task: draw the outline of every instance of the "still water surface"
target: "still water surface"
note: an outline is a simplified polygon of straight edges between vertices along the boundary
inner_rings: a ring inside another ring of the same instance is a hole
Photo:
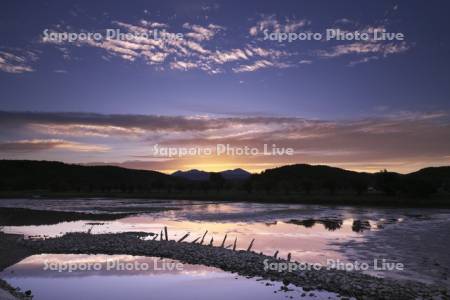
[[[450,210],[434,209],[339,207],[303,205],[185,201],[113,200],[105,199],[47,200],[0,200],[0,206],[98,213],[136,212],[137,214],[111,221],[84,220],[26,226],[5,226],[2,230],[9,233],[19,233],[31,237],[47,237],[58,236],[68,232],[90,232],[94,234],[115,232],[138,231],[159,234],[163,227],[167,225],[170,239],[178,239],[187,233],[191,233],[186,241],[192,241],[208,230],[207,243],[212,238],[217,246],[227,234],[227,245],[237,240],[238,248],[245,249],[254,238],[253,251],[271,255],[276,251],[284,258],[290,253],[295,261],[326,264],[327,260],[370,262],[374,259],[386,259],[393,262],[402,262],[405,266],[405,271],[366,271],[372,275],[414,280],[443,285],[450,285],[448,277],[450,265],[448,250],[450,243]],[[264,284],[253,279],[242,278],[216,269],[199,266],[189,266],[182,272],[125,273],[98,272],[82,274],[48,274],[37,269],[36,265],[43,265],[43,256],[34,256],[12,267],[15,275],[1,274],[10,282],[45,294],[46,299],[58,299],[55,293],[45,287],[55,283],[69,294],[78,284],[83,284],[82,294],[96,295],[96,286],[108,286],[111,295],[108,299],[124,299],[119,290],[133,290],[133,299],[158,299],[165,293],[164,299],[178,298],[182,295],[197,295],[193,299],[202,299],[201,295],[210,295],[204,299],[226,297],[246,300],[244,291],[249,291],[261,299],[279,299],[280,294],[273,291],[280,287]],[[52,256],[51,259],[73,259],[69,256]],[[97,256],[83,256],[83,259],[97,260]],[[317,293],[315,299],[324,295]],[[175,283],[178,289],[171,289]],[[283,298],[290,295],[283,292]],[[150,292],[155,297],[147,297]],[[164,211],[154,212],[155,208]],[[326,294],[326,298],[335,296]]]

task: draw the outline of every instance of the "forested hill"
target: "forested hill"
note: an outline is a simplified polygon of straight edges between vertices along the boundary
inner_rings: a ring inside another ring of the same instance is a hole
[[[376,173],[372,173],[356,172],[328,166],[318,165],[296,164],[267,170],[259,174],[252,176],[252,187],[265,188],[267,192],[284,190],[287,192],[300,190],[309,193],[320,190],[328,191],[331,195],[344,190],[348,191],[352,190],[359,195],[369,191],[374,191],[388,195],[396,195],[400,194],[419,197],[431,195],[439,191],[448,193],[450,190],[450,166],[426,168],[409,174],[401,174],[384,170]]]
[[[75,192],[88,195],[92,193],[137,193],[150,196],[156,192],[161,196],[170,196],[177,192],[184,195],[216,196],[222,193],[244,195],[252,195],[256,198],[269,195],[275,199],[277,195],[307,195],[311,194],[322,195],[342,195],[383,194],[389,196],[401,195],[417,197],[425,197],[437,193],[450,195],[450,167],[439,167],[427,168],[408,174],[401,174],[393,172],[384,171],[373,173],[356,172],[328,166],[300,164],[285,166],[267,170],[259,174],[253,174],[245,180],[229,180],[220,173],[209,173],[209,180],[199,181],[167,175],[156,171],[137,170],[111,166],[86,166],[46,161],[0,160],[0,191],[28,191]]]
[[[167,185],[173,185],[183,180],[156,171],[136,170],[112,166],[85,166],[74,164],[66,164],[61,162],[45,161],[13,160],[0,160],[0,189],[7,190],[42,190],[65,191],[84,191],[101,190],[105,191],[109,190],[130,191],[141,189],[145,189],[160,188]]]

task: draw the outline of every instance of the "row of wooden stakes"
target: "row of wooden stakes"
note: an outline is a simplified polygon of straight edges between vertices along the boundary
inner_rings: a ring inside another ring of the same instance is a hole
[[[234,251],[236,250],[237,242],[237,236],[235,239],[233,244],[228,244],[230,245],[225,246],[225,243],[227,239],[227,234],[225,234],[225,235],[220,246],[221,248],[225,248],[227,249],[232,247],[233,252]],[[161,241],[166,240],[164,241],[169,241],[168,234],[168,230],[166,225],[163,232],[163,230],[162,229],[159,235]],[[202,245],[208,232],[208,230],[206,230],[202,237],[198,237],[191,242],[191,243],[196,244],[199,240],[199,244]],[[180,238],[177,242],[183,242],[188,236],[189,238],[190,233],[186,233],[185,235]],[[252,239],[246,251],[251,251],[255,239]],[[211,239],[208,245],[213,247],[213,244],[214,240],[212,236]],[[278,259],[278,255],[279,251],[278,250],[274,253],[273,257]],[[288,253],[287,257],[287,261],[291,261],[291,253]],[[154,234],[156,235],[153,238],[154,241],[158,238],[158,234]]]

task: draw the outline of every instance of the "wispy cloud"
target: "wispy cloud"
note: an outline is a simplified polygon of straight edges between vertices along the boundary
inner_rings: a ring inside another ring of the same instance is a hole
[[[224,30],[225,28],[221,26],[213,24],[209,24],[209,25],[205,27],[198,25],[186,23],[184,25],[183,23],[183,28],[188,29],[191,31],[187,33],[186,32],[186,36],[191,38],[199,42],[212,39],[220,30]]]
[[[244,117],[204,117],[192,116],[112,115],[81,113],[54,113],[0,112],[0,152],[25,158],[27,153],[56,149],[61,151],[82,152],[98,152],[107,151],[122,160],[144,154],[150,155],[153,145],[158,144],[173,147],[195,146],[200,147],[213,147],[217,144],[228,144],[238,147],[252,147],[261,148],[264,143],[293,148],[296,154],[291,157],[230,157],[222,158],[223,162],[234,162],[236,166],[243,164],[263,165],[267,167],[294,162],[323,163],[361,169],[364,165],[376,167],[385,163],[384,167],[408,168],[415,167],[419,164],[444,164],[450,154],[450,122],[449,113],[442,111],[423,113],[406,111],[389,114],[384,111],[384,116],[354,120],[315,120],[293,117],[276,117],[266,116]],[[158,169],[180,168],[187,163],[194,165],[199,158],[194,157],[186,160],[151,162]],[[215,158],[203,158],[205,163],[214,163]],[[11,136],[17,137],[15,141],[11,141]],[[102,143],[98,144],[100,138]]]
[[[81,124],[38,124],[29,123],[29,128],[34,131],[50,135],[57,136],[80,136],[84,137],[88,136],[97,137],[102,137],[102,138],[118,136],[129,136],[127,137],[138,136],[144,134],[145,130],[140,128],[134,127],[125,127],[110,125],[103,125]]]
[[[133,34],[133,38],[126,40],[109,39],[95,40],[84,40],[73,43],[55,41],[44,37],[42,39],[43,44],[52,44],[61,49],[65,49],[64,56],[68,57],[67,49],[71,46],[100,48],[106,52],[106,57],[119,57],[129,62],[142,61],[149,65],[155,66],[160,69],[185,70],[200,70],[211,74],[215,74],[242,69],[257,70],[262,68],[246,68],[250,64],[259,64],[262,59],[269,62],[265,67],[281,68],[285,66],[283,60],[291,55],[286,51],[244,43],[241,47],[227,48],[216,43],[215,39],[219,33],[226,33],[226,27],[211,23],[203,26],[196,24],[184,23],[181,29],[184,38],[176,39],[155,39],[143,36],[147,31],[163,28],[167,34],[179,34],[167,24],[146,20],[142,20],[137,24],[116,21],[112,23],[127,33]],[[62,28],[58,28],[50,32],[55,33],[60,32]],[[293,23],[289,25],[295,27]]]
[[[294,32],[301,28],[306,26],[310,24],[311,22],[305,19],[299,19],[301,20],[285,18],[281,21],[274,15],[262,15],[257,23],[249,29],[250,36],[256,36],[267,30],[274,33],[279,33],[286,32],[284,33]]]
[[[378,60],[408,51],[414,44],[410,41],[404,42],[382,41],[322,43],[302,43],[301,48],[299,43],[280,43],[276,41],[266,41],[261,38],[265,29],[272,33],[314,32],[317,23],[308,19],[270,15],[260,15],[255,19],[250,19],[246,25],[237,31],[233,24],[221,24],[208,18],[196,22],[172,23],[170,18],[156,20],[147,18],[133,22],[120,20],[109,20],[109,27],[119,29],[122,34],[132,34],[134,38],[122,40],[104,38],[93,40],[83,40],[71,43],[51,40],[43,34],[39,39],[40,43],[31,42],[32,49],[46,50],[45,46],[52,46],[60,53],[66,62],[78,59],[76,49],[83,47],[101,49],[99,57],[108,61],[116,57],[130,63],[143,63],[159,71],[184,71],[197,70],[212,74],[250,72],[256,72],[268,69],[279,69],[287,66],[296,67],[321,59],[330,59],[347,57],[351,66]],[[12,73],[34,72],[37,56],[35,52],[4,49],[0,51],[0,71]],[[378,25],[364,24],[346,18],[342,18],[328,25],[338,28],[345,32],[356,31],[367,33],[387,28],[389,24],[380,20],[374,23]],[[91,29],[78,28],[63,21],[58,24],[54,24],[47,33],[77,33],[99,32],[104,34],[105,29]],[[167,40],[141,36],[155,30],[159,32],[163,30],[168,34],[183,34],[181,39]]]
[[[28,72],[33,72],[34,70],[31,64],[38,59],[37,58],[36,54],[30,51],[19,51],[16,49],[13,51],[0,51],[0,71],[16,74]]]
[[[71,151],[76,152],[105,152],[109,150],[109,147],[104,146],[100,145],[81,143],[58,139],[34,139],[30,140],[24,140],[12,141],[0,142],[0,153],[26,153],[56,149]]]
[[[387,57],[394,54],[399,54],[407,51],[411,48],[411,44],[409,44],[405,41],[392,41],[376,40],[373,38],[376,31],[381,32],[387,29],[383,26],[367,26],[356,30],[361,34],[366,34],[370,37],[367,41],[345,42],[327,49],[323,49],[315,51],[318,56],[322,58],[335,58],[343,56],[349,56],[353,58],[349,65],[353,66],[361,63],[365,63]],[[342,34],[352,33],[350,32],[352,31],[339,29]],[[345,23],[349,25],[354,23]]]
[[[252,72],[260,69],[273,67],[282,68],[286,68],[290,67],[290,65],[285,63],[273,62],[265,60],[260,60],[248,65],[241,65],[235,68],[233,68],[233,71],[237,73],[248,72]]]
[[[271,33],[312,32],[312,21],[306,19],[290,18],[273,15],[261,15],[249,25],[248,30],[237,35],[233,29],[208,21],[203,22],[203,24],[185,23],[178,27],[172,26],[168,23],[145,19],[133,23],[117,20],[110,23],[124,34],[129,34],[133,37],[123,40],[102,38],[94,40],[90,39],[70,43],[65,41],[55,41],[42,36],[41,43],[48,45],[52,45],[62,53],[65,60],[70,60],[75,49],[81,47],[97,48],[103,50],[100,56],[104,59],[109,61],[113,58],[120,58],[127,62],[144,63],[159,71],[171,70],[176,71],[200,70],[209,74],[255,72],[267,69],[280,69],[288,67],[299,67],[304,64],[308,64],[318,59],[332,59],[345,56],[349,58],[351,66],[377,60],[396,54],[404,53],[412,47],[412,43],[402,42],[366,41],[329,43],[320,43],[319,48],[314,43],[308,44],[302,43],[312,48],[299,50],[298,43],[283,44],[276,41],[267,42],[262,39],[262,34],[266,29]],[[14,73],[28,72],[33,71],[29,60],[22,56],[0,52],[0,69],[7,72]],[[386,29],[384,26],[362,26],[357,23],[344,18],[330,25],[344,31],[356,30],[362,33],[372,33],[376,30]],[[163,31],[171,35],[182,34],[182,38],[176,39],[155,39],[148,35],[149,31]],[[47,33],[77,32],[73,27],[57,25]],[[80,28],[78,32],[88,32]],[[225,39],[234,43],[224,43]]]
[[[389,43],[383,44],[384,43],[364,42],[358,42],[344,45],[339,45],[334,47],[330,50],[324,50],[318,52],[320,56],[330,58],[337,57],[345,55],[354,54],[377,54],[385,57],[392,54],[395,54],[407,51],[410,47],[405,43],[401,43],[397,44],[393,43]]]

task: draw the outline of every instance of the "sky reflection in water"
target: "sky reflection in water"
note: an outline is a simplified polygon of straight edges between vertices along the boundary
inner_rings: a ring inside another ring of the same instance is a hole
[[[233,299],[237,300],[258,299],[284,299],[291,297],[298,298],[304,290],[290,285],[291,291],[286,292],[280,291],[281,283],[246,278],[222,271],[215,268],[197,265],[182,264],[182,270],[165,271],[153,268],[156,262],[162,269],[163,262],[170,263],[177,263],[173,260],[148,257],[136,257],[124,255],[64,255],[46,254],[44,255],[34,255],[7,269],[0,275],[14,286],[19,286],[24,290],[31,290],[35,296],[34,300],[49,300],[108,299],[112,300],[127,299],[139,300],[158,299],[191,299],[195,300],[208,299]],[[50,270],[44,270],[46,260],[55,263],[93,264],[98,263],[104,266],[98,271],[61,272]],[[147,263],[150,267],[150,271],[107,270],[106,260],[120,261],[122,263]],[[314,299],[337,299],[336,294],[323,291],[314,291]]]

